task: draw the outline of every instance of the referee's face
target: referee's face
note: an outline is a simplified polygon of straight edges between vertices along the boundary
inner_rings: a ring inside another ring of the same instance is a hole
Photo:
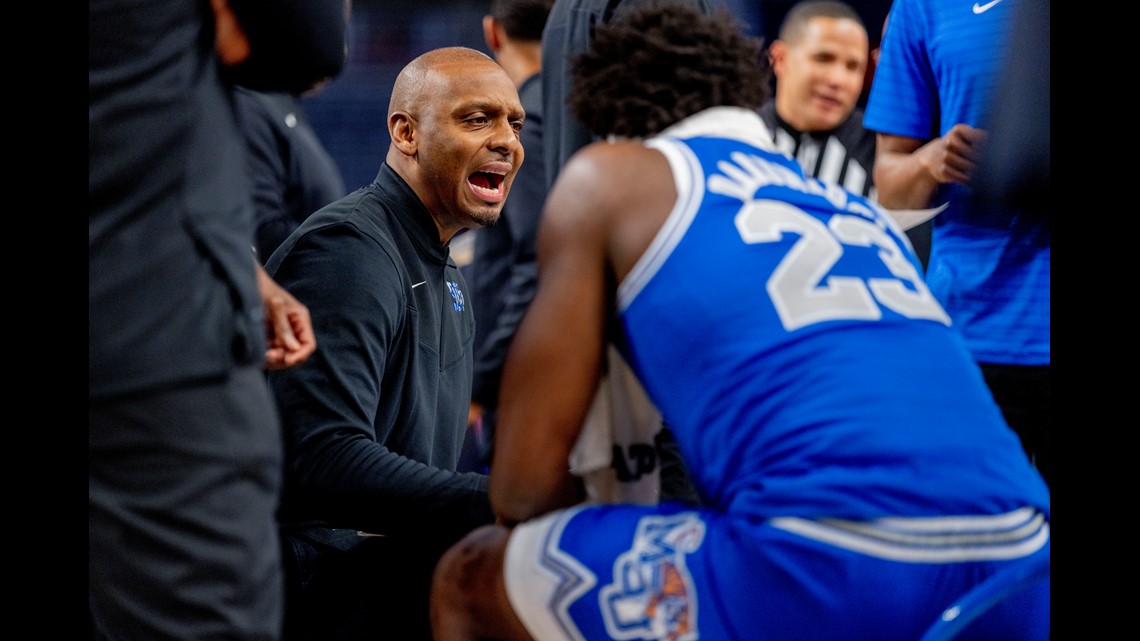
[[[868,35],[859,23],[849,19],[818,16],[809,19],[799,35],[791,41],[775,41],[770,49],[773,71],[776,75],[775,107],[781,117],[799,131],[808,132],[828,131],[837,127],[852,113],[862,92],[868,60]]]

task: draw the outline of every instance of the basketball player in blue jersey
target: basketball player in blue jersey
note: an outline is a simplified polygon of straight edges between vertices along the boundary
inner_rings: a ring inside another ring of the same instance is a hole
[[[594,49],[577,58],[572,107],[584,125],[610,139],[581,149],[563,170],[547,202],[539,239],[539,286],[508,355],[488,492],[499,523],[473,531],[441,558],[433,580],[432,621],[435,640],[564,641],[645,640],[667,641],[916,640],[959,598],[1010,572],[1048,562],[1050,495],[990,395],[962,339],[925,286],[906,236],[884,210],[860,196],[805,175],[795,160],[776,151],[756,109],[767,91],[758,42],[725,12],[711,18],[676,5],[649,5],[597,29]],[[672,428],[701,498],[701,507],[668,502],[650,506],[588,503],[565,465],[589,407],[607,341],[621,351]],[[1048,575],[984,613],[958,640],[1044,641],[1049,633]]]

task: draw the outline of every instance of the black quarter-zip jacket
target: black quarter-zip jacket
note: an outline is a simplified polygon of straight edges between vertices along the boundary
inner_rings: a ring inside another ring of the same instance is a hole
[[[283,524],[313,523],[385,534],[429,534],[451,538],[494,519],[487,499],[485,474],[455,472],[464,438],[472,383],[474,320],[465,282],[446,245],[441,246],[433,219],[410,187],[385,162],[374,182],[313,213],[266,262],[268,274],[310,308],[318,349],[305,364],[267,374],[282,418],[286,459],[285,486],[280,514]]]

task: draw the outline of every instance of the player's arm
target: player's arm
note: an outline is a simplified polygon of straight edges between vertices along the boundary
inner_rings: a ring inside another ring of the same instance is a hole
[[[950,182],[969,184],[979,158],[981,146],[986,136],[985,131],[959,123],[944,135],[925,142],[915,138],[879,133],[877,139],[874,179],[879,203],[889,209],[920,209],[936,204],[931,202],[939,185]]]
[[[889,209],[917,209],[927,207],[939,184],[924,166],[918,151],[924,144],[922,140],[906,137],[879,133],[876,137],[876,155],[873,173],[879,203]],[[927,144],[936,144],[936,139]]]
[[[564,168],[546,202],[538,237],[538,284],[536,294],[509,349],[503,375],[494,453],[489,480],[490,503],[500,522],[513,524],[584,499],[580,480],[570,474],[568,461],[599,380],[599,368],[605,340],[604,328],[610,304],[607,287],[604,211],[607,197],[599,187],[605,182],[604,171],[590,156],[579,154]]]

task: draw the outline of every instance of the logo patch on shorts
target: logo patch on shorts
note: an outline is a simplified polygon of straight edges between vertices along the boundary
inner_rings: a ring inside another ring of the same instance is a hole
[[[608,634],[615,639],[652,639],[660,641],[695,641],[699,636],[697,625],[697,596],[686,562],[686,555],[698,549],[703,540],[705,525],[694,512],[667,516],[649,516],[641,519],[630,550],[617,558],[613,567],[614,582],[601,588],[599,602]]]

